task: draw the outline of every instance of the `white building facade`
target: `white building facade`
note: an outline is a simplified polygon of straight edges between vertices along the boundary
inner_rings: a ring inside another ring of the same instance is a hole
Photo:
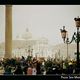
[[[25,33],[20,37],[16,38],[16,40],[13,40],[13,42],[12,49],[13,47],[12,52],[12,56],[15,57],[21,57],[22,56],[27,57],[28,55],[32,55],[33,57],[37,56],[38,57],[45,57],[45,58],[49,56],[51,56],[52,52],[53,53],[48,42],[49,42],[47,38],[43,37],[39,38],[35,38],[33,37],[31,31],[30,33],[28,28],[27,28]],[[0,51],[3,51],[1,52],[0,53],[3,58],[5,52],[4,51],[6,50],[3,49],[1,50]],[[4,43],[3,44],[4,46]]]

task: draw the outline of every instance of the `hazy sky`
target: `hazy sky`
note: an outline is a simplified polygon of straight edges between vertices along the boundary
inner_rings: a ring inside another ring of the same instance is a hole
[[[58,44],[63,42],[60,34],[60,28],[63,28],[61,27],[66,26],[67,31],[68,29],[69,38],[71,39],[73,32],[76,31],[74,18],[78,16],[80,16],[80,5],[13,5],[13,6],[12,10],[13,8],[12,16],[13,14],[12,18],[13,16],[12,22],[13,20],[13,39],[15,39],[18,34],[20,35],[24,33],[26,28],[29,28],[30,32],[32,32],[33,36],[41,37],[42,36],[48,38],[48,39],[53,45]],[[5,33],[5,7],[4,5],[0,5],[0,42],[1,42],[5,40],[5,35],[4,37]]]

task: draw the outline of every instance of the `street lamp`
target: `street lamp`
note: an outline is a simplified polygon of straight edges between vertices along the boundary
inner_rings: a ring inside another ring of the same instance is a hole
[[[63,39],[63,40],[65,44],[65,40],[67,31],[65,30],[65,26],[62,27],[64,28],[59,30],[61,30],[61,35]]]
[[[75,39],[75,41],[77,44],[77,60],[76,58],[77,62],[77,68],[79,68],[79,48],[80,36],[79,28],[80,26],[80,18],[78,17],[76,18],[74,18],[77,29],[77,34],[75,31],[72,37],[72,39],[69,43],[69,38],[67,36],[67,40],[66,37],[66,35],[67,31],[66,31],[64,26],[63,25],[63,29],[59,29],[61,30],[61,34],[64,41],[65,43],[65,39],[66,39],[66,43],[69,44],[73,42]]]
[[[80,18],[78,17],[79,18],[74,18],[76,24],[77,30],[77,37],[76,35],[77,39],[77,67],[80,67],[78,66],[79,64],[79,47],[80,35],[79,29],[80,25]]]
[[[69,40],[67,31],[65,30],[65,26],[62,27],[64,28],[59,30],[61,30],[61,35],[63,39],[64,43],[68,44],[67,45],[67,61],[68,59],[68,48]]]

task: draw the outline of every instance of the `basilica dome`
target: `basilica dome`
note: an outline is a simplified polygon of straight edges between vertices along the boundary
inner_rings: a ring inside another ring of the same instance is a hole
[[[28,31],[30,30],[27,28],[26,31],[22,36],[23,39],[31,39],[32,37],[32,33]]]

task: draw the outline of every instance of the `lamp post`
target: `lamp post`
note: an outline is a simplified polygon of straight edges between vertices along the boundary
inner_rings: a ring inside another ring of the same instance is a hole
[[[76,24],[77,30],[77,68],[79,64],[79,47],[80,35],[79,29],[80,25],[80,19],[78,15],[78,18],[74,18]]]
[[[67,47],[68,49],[68,44],[72,43],[74,41],[74,39],[77,44],[77,60],[76,58],[77,62],[77,68],[79,68],[79,48],[80,36],[79,28],[80,26],[80,18],[78,17],[76,18],[74,18],[76,24],[77,30],[77,34],[75,31],[72,37],[72,40],[70,42],[68,37],[66,38],[66,35],[67,31],[66,31],[64,26],[63,25],[63,29],[59,29],[61,30],[61,34],[65,44],[65,39],[66,39]]]
[[[67,45],[67,61],[68,59],[68,48],[69,40],[67,31],[65,30],[65,26],[62,27],[64,28],[59,30],[61,30],[61,35],[63,39],[64,43],[68,44]]]

